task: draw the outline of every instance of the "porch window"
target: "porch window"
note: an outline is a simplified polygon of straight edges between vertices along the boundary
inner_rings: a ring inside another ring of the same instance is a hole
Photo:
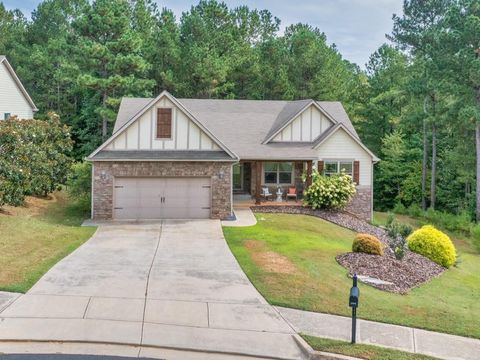
[[[324,174],[324,175],[329,176],[342,172],[353,177],[353,161],[325,161]]]
[[[292,184],[293,174],[293,164],[290,162],[265,162],[264,165],[264,180],[265,184],[271,184],[275,185],[284,184]]]

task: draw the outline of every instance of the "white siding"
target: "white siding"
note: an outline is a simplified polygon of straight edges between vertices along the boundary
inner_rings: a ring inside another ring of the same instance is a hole
[[[143,150],[159,150],[163,149],[174,150],[220,150],[219,146],[204,132],[194,123],[179,109],[171,102],[166,97],[162,99],[126,129],[105,148],[108,150],[134,150],[138,149]],[[156,119],[157,113],[156,109],[160,107],[169,107],[173,109],[172,114],[172,139],[156,139]]]
[[[3,62],[0,66],[0,121],[4,120],[4,114],[9,112],[12,116],[17,115],[19,119],[33,119],[33,111],[31,106],[24,96],[22,92],[18,87],[14,79],[7,69],[5,64]]]
[[[311,142],[314,140],[332,125],[332,122],[314,106],[312,105],[300,114],[278,134],[273,138],[272,142],[287,142],[291,141],[298,142]]]
[[[343,129],[339,129],[318,147],[318,159],[323,161],[328,160],[346,160],[359,161],[360,179],[359,177],[360,186],[368,186],[372,185],[372,157],[354,140]]]

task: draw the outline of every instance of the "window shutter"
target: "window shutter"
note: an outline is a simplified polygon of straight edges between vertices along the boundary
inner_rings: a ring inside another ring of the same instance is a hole
[[[360,162],[358,161],[354,161],[353,172],[353,180],[356,185],[359,185],[359,175],[360,177],[359,168]]]
[[[324,167],[324,161],[318,161],[317,164],[317,169],[319,173],[319,174],[323,175]]]
[[[172,134],[172,109],[170,108],[158,108],[157,111],[157,138],[171,138]]]

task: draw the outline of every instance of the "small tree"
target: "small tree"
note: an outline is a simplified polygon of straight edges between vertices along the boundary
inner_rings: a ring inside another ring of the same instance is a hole
[[[342,172],[340,174],[332,176],[323,176],[317,171],[312,172],[312,185],[307,188],[304,193],[304,204],[310,206],[314,209],[320,208],[335,209],[341,209],[345,207],[356,193],[356,189],[352,177]]]
[[[66,180],[66,176],[70,167],[71,161],[68,155],[72,148],[73,143],[67,126],[61,124],[57,115],[50,113],[48,121],[34,120],[19,120],[15,118],[0,123],[0,206],[7,204],[17,206],[22,204],[26,195],[40,195],[44,196],[55,189]]]
[[[91,200],[91,171],[92,167],[90,163],[84,162],[79,162],[73,164],[66,183],[67,187],[67,191],[70,196],[78,201],[84,210],[86,211],[90,208]]]

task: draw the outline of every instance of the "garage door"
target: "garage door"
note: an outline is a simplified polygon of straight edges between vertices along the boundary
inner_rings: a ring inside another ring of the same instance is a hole
[[[210,218],[210,205],[211,193],[210,178],[194,178],[115,178],[114,191],[114,208],[113,217],[116,219],[189,219]]]

